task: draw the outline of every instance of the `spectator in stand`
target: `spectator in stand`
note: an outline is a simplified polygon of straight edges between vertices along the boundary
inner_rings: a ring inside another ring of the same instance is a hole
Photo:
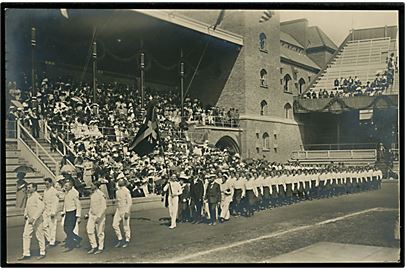
[[[337,91],[339,88],[339,80],[337,77],[334,81],[334,86]]]

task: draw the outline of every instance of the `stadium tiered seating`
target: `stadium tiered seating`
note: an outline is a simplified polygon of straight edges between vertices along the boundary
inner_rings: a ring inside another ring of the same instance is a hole
[[[362,40],[348,41],[343,48],[330,63],[327,68],[323,72],[311,89],[317,92],[321,89],[332,90],[334,87],[334,80],[336,79],[353,77],[357,76],[360,81],[364,84],[368,81],[373,81],[378,73],[382,75],[386,68],[386,60],[392,51],[396,53],[396,41],[388,38],[381,38]]]

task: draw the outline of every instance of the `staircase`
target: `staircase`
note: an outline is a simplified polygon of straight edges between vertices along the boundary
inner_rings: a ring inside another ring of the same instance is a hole
[[[38,138],[37,141],[47,152],[47,154],[44,153],[46,152],[39,152],[38,156],[46,165],[48,167],[53,171],[57,171],[57,166],[61,166],[60,165],[62,159],[62,155],[60,153],[51,151],[51,146],[49,142],[45,139],[41,138]],[[28,141],[28,143],[29,147],[33,148],[35,147],[35,143],[31,141]],[[58,162],[56,163],[56,165],[54,161]]]
[[[10,209],[15,208],[16,198],[16,190],[17,174],[13,170],[21,165],[30,165],[21,155],[20,151],[17,148],[17,141],[7,141],[6,144],[6,203],[7,211]],[[38,191],[41,192],[45,189],[44,179],[44,175],[37,171],[33,173],[27,173],[25,179],[26,182],[38,183]]]

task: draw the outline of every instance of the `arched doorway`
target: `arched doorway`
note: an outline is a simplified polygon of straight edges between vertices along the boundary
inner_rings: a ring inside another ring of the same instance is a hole
[[[222,150],[227,149],[229,153],[234,154],[238,153],[239,155],[240,153],[240,149],[236,141],[232,138],[228,136],[225,136],[218,140],[218,142],[214,145],[218,148]]]

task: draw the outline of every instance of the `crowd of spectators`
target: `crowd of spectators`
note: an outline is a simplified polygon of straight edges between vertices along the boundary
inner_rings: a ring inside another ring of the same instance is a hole
[[[325,89],[319,89],[317,92],[311,89],[305,93],[302,97],[308,99],[334,98],[335,97],[367,96],[373,96],[382,95],[394,82],[394,73],[398,72],[397,61],[393,53],[387,59],[387,65],[385,70],[377,73],[375,78],[372,82],[368,81],[364,83],[356,76],[350,76],[347,78],[336,78],[333,83],[333,88],[329,90]]]
[[[110,198],[115,195],[113,179],[117,178],[118,174],[125,174],[129,181],[134,196],[144,196],[156,190],[154,177],[164,167],[160,160],[161,155],[157,153],[151,157],[141,158],[128,150],[129,144],[141,125],[144,118],[145,111],[141,106],[140,93],[123,84],[116,83],[99,85],[95,103],[92,88],[86,84],[79,84],[67,79],[53,82],[43,77],[37,95],[33,96],[31,91],[19,91],[14,83],[9,83],[9,92],[13,99],[22,103],[21,107],[11,105],[8,116],[9,124],[9,131],[15,130],[15,123],[18,119],[31,131],[34,138],[42,136],[49,139],[51,143],[51,151],[58,151],[66,155],[61,164],[61,172],[75,180],[76,185],[82,196],[86,196],[90,182],[101,179]],[[147,88],[145,92],[145,108],[150,100],[157,101],[156,111],[159,121],[159,129],[161,133],[163,145],[169,161],[175,152],[187,156],[194,147],[181,130],[192,124],[201,125],[215,125],[231,127],[238,127],[239,114],[237,109],[231,108],[227,110],[217,107],[205,106],[197,99],[186,98],[184,102],[184,117],[182,122],[179,96],[171,90],[167,89],[161,90]],[[74,169],[67,173],[62,168],[73,165]],[[207,146],[203,144],[199,148],[196,153],[202,153]],[[167,166],[177,165],[178,156],[173,160]]]

